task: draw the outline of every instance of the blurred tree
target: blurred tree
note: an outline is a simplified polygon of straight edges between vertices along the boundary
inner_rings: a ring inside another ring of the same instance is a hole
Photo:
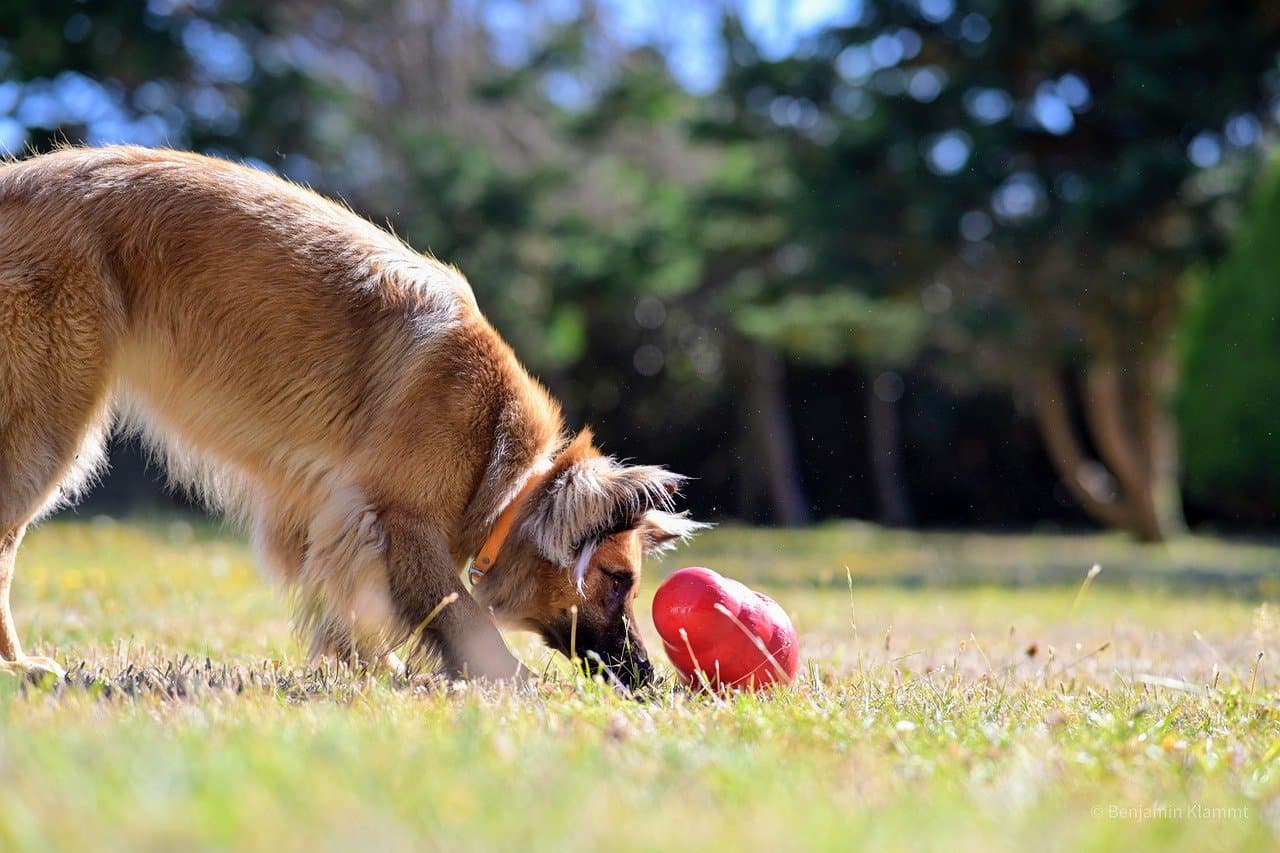
[[[799,476],[782,365],[773,348],[745,337],[731,320],[735,301],[722,298],[735,284],[768,270],[787,233],[777,205],[787,173],[765,166],[771,156],[767,145],[687,133],[708,105],[678,85],[664,56],[648,47],[628,48],[600,40],[590,15],[566,22],[544,49],[500,87],[506,92],[543,90],[548,81],[574,80],[593,91],[588,101],[560,104],[575,164],[545,212],[554,244],[549,272],[556,282],[555,297],[567,311],[585,311],[592,319],[586,330],[588,352],[618,355],[594,362],[589,383],[613,388],[612,403],[624,393],[630,421],[679,436],[706,431],[703,422],[730,410],[737,434],[723,436],[733,461],[731,476],[740,514],[756,518],[758,504],[768,504],[767,518],[788,525],[808,523],[811,514]],[[584,388],[570,398],[600,397]]]
[[[783,148],[767,136],[720,121],[709,133],[706,121],[696,122],[700,137],[716,145],[720,162],[701,187],[696,198],[698,238],[709,254],[701,292],[724,336],[732,384],[745,392],[738,406],[741,464],[738,485],[744,510],[748,510],[758,494],[767,496],[772,521],[794,527],[809,523],[812,513],[801,476],[780,336],[771,336],[761,323],[744,322],[747,307],[758,302],[762,293],[776,288],[787,275],[787,256],[805,252],[788,227],[786,205],[797,189]]]
[[[164,144],[277,162],[303,141],[306,120],[331,89],[282,56],[283,42],[275,37],[260,4],[239,0],[188,2],[50,4],[15,0],[0,5],[0,72],[3,76],[8,115],[0,121],[0,143],[9,150],[46,150],[58,142]]]
[[[973,369],[1031,392],[1043,435],[1062,476],[1084,507],[1102,521],[1153,541],[1180,527],[1176,452],[1164,398],[1173,381],[1168,347],[1180,305],[1180,277],[1187,266],[1211,255],[1248,171],[1244,166],[1259,142],[1269,98],[1274,97],[1280,9],[1245,2],[997,3],[992,0],[870,0],[859,5],[856,22],[820,33],[789,58],[768,61],[741,49],[732,53],[743,67],[732,75],[759,124],[787,134],[803,192],[794,207],[809,212],[799,233],[846,278],[815,277],[817,286],[855,286],[871,297],[914,291],[938,318],[934,342],[967,350]],[[1084,421],[1102,462],[1091,461],[1077,431],[1065,377],[1079,374]]]
[[[1236,1],[867,0],[848,6],[833,25],[783,49],[758,46],[738,18],[749,6],[712,4],[726,16],[718,43],[704,47],[727,62],[716,90],[702,96],[680,87],[672,53],[636,42],[610,3],[460,2],[456,0],[163,0],[42,5],[18,0],[0,7],[0,147],[47,149],[56,139],[168,144],[246,159],[379,214],[413,243],[461,265],[497,326],[565,401],[572,422],[592,411],[607,437],[698,468],[708,492],[737,492],[739,513],[797,524],[811,516],[796,452],[819,433],[788,383],[809,365],[858,364],[841,377],[868,376],[865,405],[821,409],[868,418],[867,460],[884,520],[910,521],[899,418],[926,408],[898,404],[923,364],[956,383],[997,382],[1026,391],[1063,480],[1098,518],[1152,539],[1177,526],[1175,443],[1161,397],[1173,380],[1167,341],[1179,314],[1182,270],[1214,255],[1270,119],[1280,9]]]
[[[867,382],[868,454],[882,523],[894,526],[909,526],[916,520],[907,489],[897,406],[904,393],[904,381],[895,369],[911,362],[923,341],[925,329],[924,314],[914,305],[885,299],[871,300],[855,289],[829,289],[824,292],[791,294],[767,305],[745,305],[737,310],[734,323],[746,336],[814,364],[831,366],[851,360],[869,369],[871,380]]]
[[[753,267],[721,290],[720,302],[738,332],[761,345],[814,364],[859,363],[876,379],[867,383],[868,454],[882,522],[909,525],[914,517],[903,471],[898,405],[904,391],[901,378],[893,369],[910,364],[924,340],[925,318],[916,301],[899,298],[904,281],[911,286],[929,271],[930,252],[903,259],[898,251],[906,211],[900,187],[867,179],[864,164],[880,158],[887,127],[862,126],[835,152],[831,146],[841,138],[836,122],[821,110],[814,98],[831,87],[831,63],[811,55],[765,60],[738,19],[729,16],[722,27],[726,53],[734,59],[699,133],[707,137],[732,142],[758,159],[763,151],[774,152],[768,161],[754,163],[728,195],[732,209],[745,210],[755,204],[775,220],[774,240],[761,244],[762,227],[742,227],[739,232],[759,254]]]
[[[1176,402],[1188,488],[1194,497],[1219,504],[1237,517],[1253,523],[1275,520],[1280,502],[1280,349],[1280,290],[1275,283],[1280,264],[1280,162],[1273,158],[1270,170],[1256,190],[1250,210],[1223,263],[1215,269],[1195,276],[1197,285],[1181,324],[1179,335],[1183,380]]]

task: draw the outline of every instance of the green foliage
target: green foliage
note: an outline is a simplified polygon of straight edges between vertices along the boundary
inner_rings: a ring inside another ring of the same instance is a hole
[[[907,361],[914,356],[925,332],[926,318],[917,305],[889,300],[873,300],[855,291],[830,290],[823,293],[792,295],[768,306],[748,305],[741,308],[732,316],[737,329],[748,337],[768,343],[782,351],[819,364],[834,364],[851,359],[870,364],[891,365]]]
[[[272,17],[254,2],[160,4],[95,2],[50,4],[18,0],[0,4],[0,73],[6,81],[20,83],[42,103],[39,109],[15,112],[26,124],[27,144],[37,152],[64,141],[99,144],[124,140],[150,145],[170,145],[275,163],[287,154],[303,152],[312,121],[343,89],[286,61],[262,62],[261,56],[280,52]]]
[[[1180,332],[1183,381],[1176,403],[1187,484],[1197,499],[1217,502],[1253,520],[1264,518],[1280,498],[1280,161],[1276,161],[1254,196],[1253,203],[1227,257],[1216,269],[1199,275]]]
[[[706,196],[709,246],[738,255],[739,275],[719,292],[719,303],[738,330],[809,360],[908,363],[921,348],[950,351],[941,372],[1019,384],[1037,363],[1087,361],[1101,349],[1160,348],[1165,342],[1180,272],[1216,249],[1223,200],[1234,197],[1248,178],[1251,152],[1243,150],[1194,193],[1186,185],[1202,171],[1188,154],[1188,141],[1200,130],[1213,135],[1232,118],[1248,124],[1268,97],[1267,72],[1275,67],[1277,24],[1222,10],[1212,26],[1189,28],[1160,3],[1001,3],[967,0],[937,10],[888,0],[862,4],[855,21],[819,33],[793,55],[767,59],[735,18],[726,18],[723,36],[731,62],[715,106],[693,125],[699,136],[723,146],[724,162]],[[922,297],[933,306],[928,313],[906,307]]]
[[[1162,348],[1178,309],[1178,283],[1188,267],[1212,261],[1252,170],[1279,86],[1280,17],[1246,0],[1081,0],[913,2],[868,0],[782,57],[760,49],[738,17],[742,4],[726,4],[718,40],[728,63],[714,93],[696,95],[679,87],[663,51],[611,33],[607,15],[539,16],[534,4],[511,4],[506,13],[554,23],[529,29],[523,63],[499,63],[485,29],[486,4],[440,4],[451,13],[421,18],[401,4],[203,2],[51,4],[17,0],[0,4],[0,75],[0,132],[12,134],[18,120],[37,151],[61,139],[99,142],[124,137],[255,160],[348,203],[464,270],[489,316],[525,360],[564,398],[571,419],[613,417],[604,434],[654,440],[695,427],[725,439],[744,419],[742,336],[769,342],[800,361],[932,368],[951,380],[1017,385],[1039,361],[1074,366],[1106,350]],[[740,468],[726,439],[707,464],[724,472]],[[577,83],[578,97],[557,101],[549,83]],[[50,96],[58,111],[33,110],[26,97]]]
[[[930,343],[963,349],[955,367],[998,364],[998,379],[1017,381],[1037,360],[1064,363],[1096,357],[1098,351],[1163,346],[1176,308],[1176,282],[1185,268],[1210,256],[1219,246],[1224,207],[1247,183],[1260,121],[1273,90],[1280,19],[1253,14],[1253,4],[1193,2],[1201,26],[1185,26],[1188,9],[1159,3],[1002,3],[962,0],[932,16],[915,4],[886,1],[864,3],[856,22],[819,34],[802,54],[769,61],[744,46],[740,28],[726,34],[739,61],[724,84],[737,108],[719,122],[771,142],[784,141],[797,192],[787,199],[792,236],[810,249],[811,266],[804,274],[820,288],[855,287],[868,295],[915,294],[941,280],[949,289],[951,307],[940,316]],[[1218,157],[1231,165],[1190,193],[1187,183]],[[990,324],[993,312],[1012,316],[1014,324]]]

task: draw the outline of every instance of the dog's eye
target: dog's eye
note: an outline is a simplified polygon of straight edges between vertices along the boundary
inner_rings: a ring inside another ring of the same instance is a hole
[[[616,572],[605,570],[603,572],[607,579],[618,588],[625,590],[629,589],[634,582],[634,575],[624,572]]]

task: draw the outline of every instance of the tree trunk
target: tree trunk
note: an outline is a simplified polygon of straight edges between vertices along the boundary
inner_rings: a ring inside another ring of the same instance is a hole
[[[781,360],[775,351],[761,343],[751,343],[752,369],[748,385],[750,420],[757,439],[774,521],[785,526],[806,526],[811,520],[800,477],[785,394],[785,378]]]
[[[1089,366],[1084,381],[1084,413],[1095,444],[1107,466],[1118,482],[1120,490],[1129,509],[1130,529],[1137,538],[1143,541],[1160,541],[1164,536],[1156,514],[1152,470],[1148,462],[1148,453],[1136,430],[1136,405],[1127,413],[1124,400],[1128,399],[1136,403],[1136,399],[1127,395],[1122,372],[1112,361]]]
[[[1153,512],[1158,526],[1166,535],[1175,535],[1186,531],[1180,489],[1180,470],[1176,424],[1166,405],[1167,395],[1174,382],[1174,367],[1168,358],[1156,357],[1139,365],[1137,376],[1137,392],[1136,413],[1138,428],[1147,452],[1146,463],[1152,483]]]
[[[1059,375],[1054,370],[1044,369],[1037,374],[1035,397],[1037,420],[1052,462],[1059,475],[1086,512],[1107,526],[1123,529],[1133,529],[1128,508],[1114,495],[1109,495],[1102,489],[1094,472],[1100,466],[1085,457],[1072,426],[1066,399],[1066,390]]]
[[[1128,376],[1113,362],[1103,362],[1089,367],[1084,380],[1084,412],[1091,436],[1106,466],[1085,456],[1072,425],[1061,376],[1051,370],[1042,370],[1037,378],[1036,408],[1038,422],[1056,470],[1086,511],[1107,526],[1124,529],[1141,541],[1157,542],[1182,529],[1175,448],[1172,439],[1173,425],[1160,400],[1161,364],[1137,359]],[[1107,473],[1115,479],[1114,493],[1104,487]]]
[[[877,497],[880,521],[887,526],[908,527],[914,523],[914,515],[907,489],[901,449],[900,423],[896,399],[889,399],[877,392],[876,381],[870,377],[867,386],[868,423],[870,464]]]

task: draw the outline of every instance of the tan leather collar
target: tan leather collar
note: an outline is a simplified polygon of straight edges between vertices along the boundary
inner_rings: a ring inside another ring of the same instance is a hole
[[[528,478],[526,482],[499,515],[468,570],[468,577],[472,585],[476,584],[494,565],[525,500],[534,489],[545,481],[549,473],[549,466],[545,469],[536,469]]]

